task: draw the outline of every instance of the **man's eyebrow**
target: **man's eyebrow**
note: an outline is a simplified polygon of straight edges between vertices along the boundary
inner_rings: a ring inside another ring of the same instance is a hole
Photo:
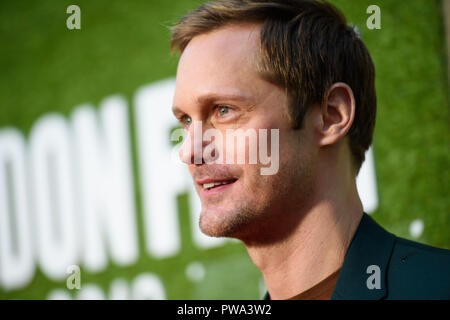
[[[198,105],[204,105],[211,104],[216,102],[237,101],[241,101],[241,102],[250,100],[248,96],[242,93],[208,93],[200,96],[196,98],[196,101]],[[175,105],[172,107],[172,111],[175,116],[180,115],[185,113],[185,112],[181,110],[181,108]]]
[[[183,114],[184,112],[178,107],[174,105],[172,108],[172,112],[175,116],[176,118],[179,115]]]
[[[198,105],[206,105],[218,102],[235,101],[239,101],[243,102],[251,100],[246,94],[242,93],[207,93],[199,96],[195,99]],[[185,113],[180,107],[175,105],[172,107],[172,111],[175,116],[176,117]]]
[[[248,96],[243,93],[208,93],[197,97],[196,101],[200,104],[209,104],[214,102],[223,101],[245,101],[249,100]]]

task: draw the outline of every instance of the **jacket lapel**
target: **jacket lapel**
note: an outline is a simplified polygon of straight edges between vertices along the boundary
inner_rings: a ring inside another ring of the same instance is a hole
[[[336,300],[376,300],[384,298],[387,293],[387,270],[394,245],[396,237],[379,226],[371,217],[364,213],[360,223],[347,252],[335,287],[331,299]],[[372,280],[367,284],[369,278],[377,276],[378,271],[377,267],[379,267],[380,283],[380,288],[369,289]]]

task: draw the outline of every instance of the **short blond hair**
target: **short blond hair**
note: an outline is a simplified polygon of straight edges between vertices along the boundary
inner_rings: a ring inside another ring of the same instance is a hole
[[[215,0],[203,4],[195,10],[184,16],[172,29],[171,48],[182,52],[193,37],[233,23],[252,22],[261,23],[260,39],[261,43],[261,58],[258,64],[261,75],[267,80],[286,90],[289,98],[289,112],[293,127],[297,129],[302,128],[306,112],[311,105],[322,103],[325,95],[333,83],[340,82],[346,83],[351,87],[355,97],[356,109],[354,121],[348,133],[350,148],[358,172],[364,160],[364,154],[371,144],[375,123],[376,112],[375,69],[367,48],[352,28],[348,26],[345,18],[339,10],[325,1],[305,0]]]

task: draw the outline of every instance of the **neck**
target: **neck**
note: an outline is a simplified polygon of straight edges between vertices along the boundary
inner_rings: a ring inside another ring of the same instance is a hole
[[[260,244],[248,243],[244,242],[250,256],[257,267],[262,271],[267,289],[272,299],[287,299],[309,289],[341,267],[350,243],[362,217],[363,208],[356,189],[356,184],[354,175],[347,171],[346,177],[342,175],[342,171],[334,170],[328,164],[318,171],[323,173],[317,177],[316,185],[321,188],[315,188],[314,195],[311,199],[312,204],[308,206],[307,213],[298,208],[296,214],[302,217],[300,222],[289,236],[281,242]],[[340,177],[335,176],[337,172],[341,172]]]

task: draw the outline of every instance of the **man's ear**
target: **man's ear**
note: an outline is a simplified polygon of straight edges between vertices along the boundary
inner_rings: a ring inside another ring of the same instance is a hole
[[[355,112],[355,101],[352,89],[346,83],[339,82],[332,85],[324,98],[320,111],[320,118],[318,130],[320,135],[319,142],[320,146],[330,145],[335,143],[340,139],[345,136],[353,123]]]

